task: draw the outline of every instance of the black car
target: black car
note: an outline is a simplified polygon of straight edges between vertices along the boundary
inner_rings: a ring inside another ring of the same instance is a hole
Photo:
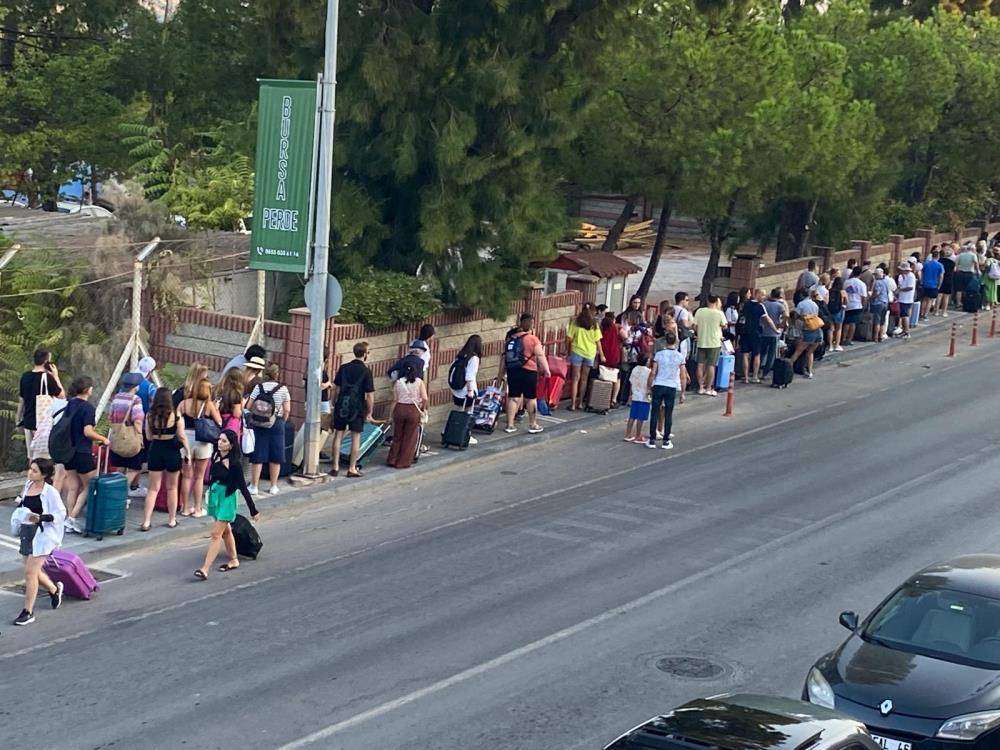
[[[854,612],[841,613],[840,622],[853,633],[837,650],[820,659],[807,676],[802,699],[842,712],[866,723],[874,739],[887,750],[995,750],[1000,747],[1000,555],[970,555],[930,566],[911,577],[860,623]]]
[[[862,724],[835,712],[791,699],[756,695],[722,695],[693,701],[662,715],[655,717],[625,733],[606,746],[604,750],[879,750]]]

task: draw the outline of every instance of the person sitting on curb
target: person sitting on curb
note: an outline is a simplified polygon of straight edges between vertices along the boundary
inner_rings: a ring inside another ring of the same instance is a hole
[[[529,419],[528,433],[533,434],[541,433],[543,429],[537,420],[537,404],[536,400],[539,374],[547,378],[550,374],[544,349],[539,338],[533,333],[534,317],[529,313],[525,313],[520,316],[518,328],[511,331],[506,341],[498,379],[506,377],[508,389],[505,432],[509,434],[518,431],[514,424],[517,413],[523,400]]]

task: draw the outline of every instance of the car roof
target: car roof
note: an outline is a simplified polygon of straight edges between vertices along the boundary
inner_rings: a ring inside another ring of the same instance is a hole
[[[676,740],[686,740],[697,747],[746,750],[795,750],[811,746],[819,740],[833,741],[860,735],[861,724],[833,711],[792,699],[746,694],[718,696],[692,701],[666,714],[651,719],[631,732],[641,734],[643,746],[656,747],[661,740],[664,747],[677,747]]]
[[[908,579],[906,583],[928,589],[945,589],[1000,599],[1000,555],[988,554],[977,554],[957,557],[953,559],[936,563],[925,568]]]

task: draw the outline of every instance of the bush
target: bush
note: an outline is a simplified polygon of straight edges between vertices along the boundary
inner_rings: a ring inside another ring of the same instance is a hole
[[[344,300],[338,318],[338,323],[360,322],[370,326],[382,327],[424,320],[441,309],[441,303],[425,279],[394,272],[370,271],[363,276],[343,281]]]

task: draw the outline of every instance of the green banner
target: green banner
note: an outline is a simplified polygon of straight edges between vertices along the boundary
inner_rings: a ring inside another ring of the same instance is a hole
[[[255,169],[255,191],[251,241],[250,268],[303,273],[307,272],[310,241],[310,206],[317,103],[315,82],[283,80],[261,80],[260,84]]]

